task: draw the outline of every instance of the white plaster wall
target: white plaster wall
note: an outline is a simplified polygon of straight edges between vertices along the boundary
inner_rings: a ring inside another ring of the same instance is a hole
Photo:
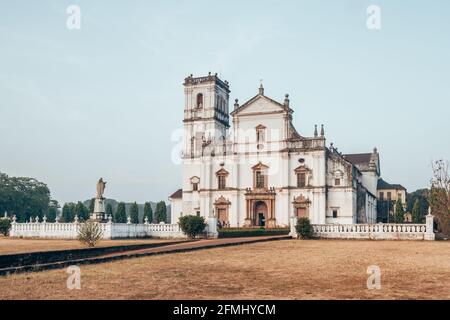
[[[181,198],[179,199],[170,199],[171,209],[171,220],[169,220],[173,223],[177,223],[182,214],[182,210],[183,202]]]

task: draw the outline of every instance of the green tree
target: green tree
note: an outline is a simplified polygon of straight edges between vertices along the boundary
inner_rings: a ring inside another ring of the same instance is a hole
[[[127,221],[126,209],[125,204],[124,202],[120,202],[117,206],[116,212],[114,216],[114,222],[119,223],[126,223]]]
[[[180,227],[184,234],[188,236],[189,238],[193,239],[204,231],[206,227],[206,223],[203,217],[196,216],[190,215],[186,215],[188,216],[183,216],[179,218],[179,223]]]
[[[106,207],[106,213],[107,217],[109,217],[113,218],[113,208],[111,204],[112,203],[108,203]]]
[[[0,218],[0,234],[5,235],[3,236],[8,236],[10,228],[11,228],[11,219],[7,218]]]
[[[73,203],[65,203],[62,210],[61,218],[61,222],[70,223],[68,222],[73,222],[75,215],[75,209],[76,205]]]
[[[416,199],[412,208],[412,222],[415,223],[422,223],[423,221],[423,216],[421,215],[420,206],[420,200],[418,199]]]
[[[429,202],[428,202],[430,191],[429,189],[419,189],[415,191],[407,194],[407,206],[406,211],[412,213],[413,207],[417,199],[419,202],[419,208],[420,216],[424,217],[427,214],[429,206]]]
[[[46,213],[47,213],[50,202],[50,192],[46,184],[39,181],[33,178],[23,177],[10,177],[4,173],[0,173],[0,213],[7,212],[9,216],[16,215],[17,221],[20,222],[29,221],[29,218],[38,216],[41,220]]]
[[[55,222],[56,218],[56,217],[58,214],[58,210],[60,207],[58,201],[54,200],[51,200],[50,203],[49,207],[47,211],[46,218],[47,216],[47,222]]]
[[[167,218],[166,209],[166,205],[164,201],[161,201],[157,203],[155,211],[155,218],[157,223],[164,222],[166,222]]]
[[[144,205],[144,222],[146,216],[148,220],[148,223],[153,223],[153,211],[150,202],[146,202]]]
[[[131,223],[136,224],[140,223],[139,222],[139,210],[138,206],[136,202],[135,202],[131,205],[130,210],[130,215]]]
[[[404,210],[403,205],[400,199],[399,198],[396,202],[395,207],[394,218],[394,222],[397,223],[403,223],[404,221]]]
[[[76,215],[80,221],[86,221],[88,220],[90,216],[88,208],[80,201],[75,205],[74,213],[74,217]]]
[[[90,200],[89,207],[89,213],[93,213],[95,209],[95,198],[93,198]]]
[[[297,221],[296,230],[300,239],[311,239],[313,236],[313,229],[310,223],[310,222],[309,218],[305,217],[301,217],[297,219]]]

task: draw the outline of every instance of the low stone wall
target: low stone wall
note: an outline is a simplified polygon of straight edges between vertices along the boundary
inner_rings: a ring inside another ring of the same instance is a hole
[[[383,240],[425,240],[426,232],[426,225],[422,224],[411,225],[409,224],[352,224],[350,225],[313,225],[314,235],[320,238],[345,239],[360,239]]]
[[[102,230],[102,239],[117,239],[140,238],[150,237],[163,238],[186,238],[178,224],[143,224],[109,223],[99,223]],[[10,236],[22,238],[71,239],[76,239],[78,235],[78,231],[80,223],[76,222],[70,223],[64,223],[54,222],[56,223],[41,222],[19,223],[13,222],[11,225]]]
[[[360,239],[383,240],[435,240],[435,236],[433,230],[433,215],[427,215],[425,224],[385,224],[381,223],[375,224],[339,224],[317,225],[312,225],[314,236],[319,238],[338,239]],[[290,235],[295,238],[298,236],[295,229],[296,217],[291,217],[291,231]]]

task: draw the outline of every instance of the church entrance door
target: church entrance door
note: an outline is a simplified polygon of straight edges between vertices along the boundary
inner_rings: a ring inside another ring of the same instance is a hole
[[[257,201],[255,205],[255,224],[256,226],[265,227],[265,224],[268,213],[268,209],[266,203],[263,201]]]

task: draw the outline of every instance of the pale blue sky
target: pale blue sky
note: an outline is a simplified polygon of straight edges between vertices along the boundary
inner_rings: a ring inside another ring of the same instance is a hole
[[[95,182],[102,175],[109,183],[105,196],[127,201],[164,200],[181,185],[181,168],[171,163],[171,133],[182,126],[183,106],[183,78],[189,74],[206,75],[208,71],[216,72],[231,83],[231,96],[243,102],[254,95],[262,77],[267,96],[280,100],[289,92],[294,111],[294,123],[301,134],[312,135],[314,123],[325,125],[327,143],[332,142],[344,153],[370,152],[377,145],[381,157],[382,175],[388,181],[405,185],[410,191],[428,185],[431,159],[450,158],[450,1],[367,1],[363,0],[319,1],[160,1],[44,1],[0,1],[0,171],[11,175],[32,176],[49,184],[53,197],[62,202],[90,198],[95,194]],[[373,32],[366,28],[366,8],[372,4],[380,5],[382,12],[382,30]],[[66,27],[66,7],[75,3],[81,7],[81,31],[69,31]]]

